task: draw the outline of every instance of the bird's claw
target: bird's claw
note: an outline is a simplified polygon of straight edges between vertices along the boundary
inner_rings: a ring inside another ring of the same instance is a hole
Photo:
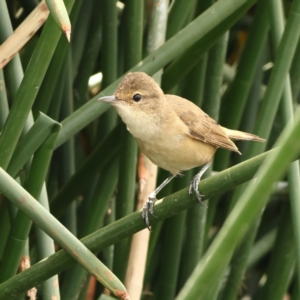
[[[200,194],[199,191],[199,187],[198,189],[199,184],[200,183],[196,181],[198,180],[193,179],[190,184],[189,189],[189,193],[190,197],[191,197],[193,193],[193,189],[195,193],[197,198],[201,205],[207,208],[207,207],[202,201],[202,199],[205,195]]]
[[[143,208],[142,215],[142,216],[147,227],[150,232],[151,230],[149,219],[149,212],[153,217],[157,218],[157,217],[154,213],[154,203],[155,203],[157,199],[154,197],[149,196],[148,199],[145,204]]]

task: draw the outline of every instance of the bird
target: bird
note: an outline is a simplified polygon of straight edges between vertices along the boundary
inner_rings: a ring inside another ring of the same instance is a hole
[[[97,101],[108,103],[114,107],[129,131],[135,139],[141,151],[156,165],[170,172],[170,176],[150,194],[142,210],[142,216],[148,229],[150,230],[149,213],[155,217],[154,206],[157,194],[177,175],[184,171],[201,166],[200,170],[191,181],[189,188],[190,196],[194,192],[199,202],[204,206],[198,187],[202,176],[211,164],[214,154],[219,147],[241,154],[237,147],[232,140],[249,140],[263,142],[265,140],[253,134],[224,128],[192,102],[179,96],[165,94],[153,78],[142,72],[129,72],[122,80],[113,95],[101,97]]]

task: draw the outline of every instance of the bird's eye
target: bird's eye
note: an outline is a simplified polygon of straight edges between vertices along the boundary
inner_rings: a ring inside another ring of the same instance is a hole
[[[143,97],[139,94],[135,94],[133,97],[133,99],[135,102],[139,102],[142,98]]]

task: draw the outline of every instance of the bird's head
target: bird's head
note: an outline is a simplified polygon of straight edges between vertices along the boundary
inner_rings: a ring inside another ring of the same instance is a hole
[[[159,107],[163,104],[164,98],[163,92],[157,83],[149,76],[145,73],[141,72],[134,72],[132,73],[128,73],[123,79],[115,92],[112,96],[105,96],[98,99],[98,101],[108,103],[114,106],[119,114],[122,116],[123,111],[139,113],[140,112],[149,113],[159,110]]]

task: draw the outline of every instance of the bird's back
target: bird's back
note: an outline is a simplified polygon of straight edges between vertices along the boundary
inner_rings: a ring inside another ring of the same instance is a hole
[[[204,112],[196,105],[190,101],[175,95],[165,95],[167,100],[171,105],[173,109],[181,120],[188,128],[188,135],[192,138],[211,145],[222,148],[239,153],[238,149],[234,143],[230,139],[226,132],[226,128],[222,127],[214,120]]]

